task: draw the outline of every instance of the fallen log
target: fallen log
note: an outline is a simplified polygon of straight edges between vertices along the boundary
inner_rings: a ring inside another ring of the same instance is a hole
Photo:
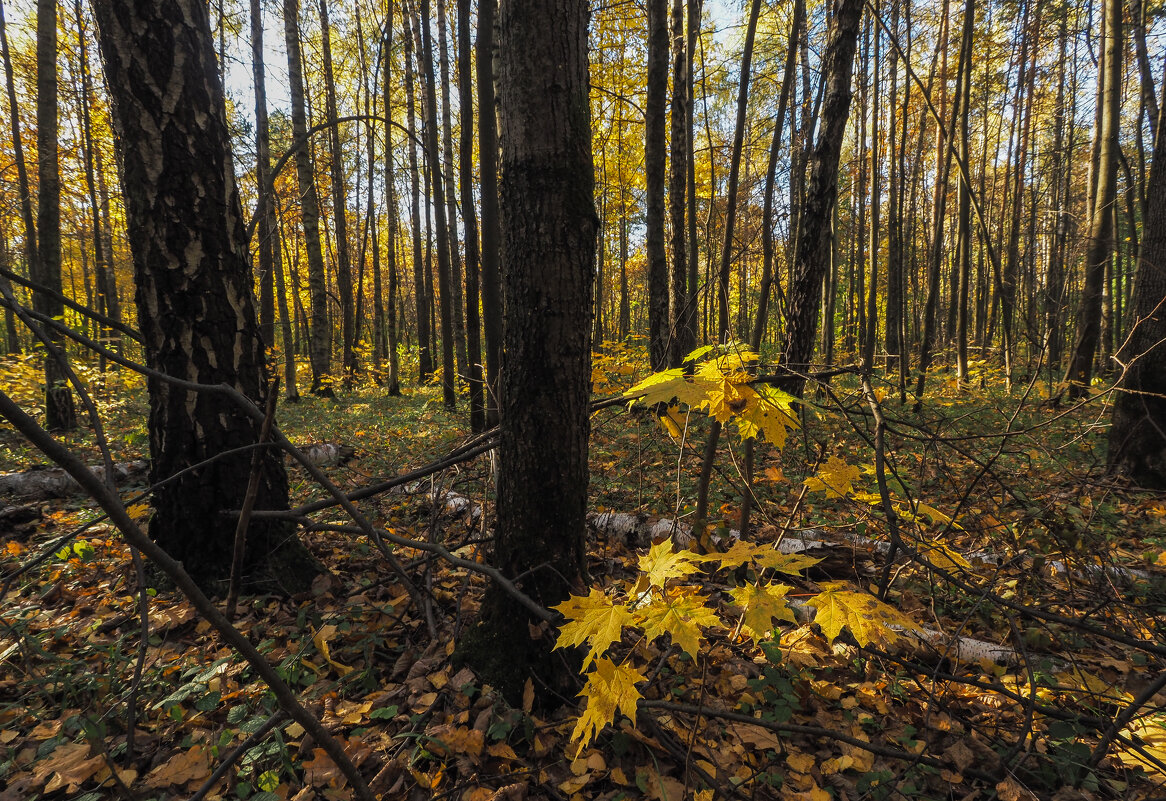
[[[10,502],[24,502],[69,497],[83,492],[80,486],[62,469],[37,466],[24,471],[0,473],[0,498]],[[328,466],[342,464],[355,454],[355,448],[335,443],[313,443],[300,448],[316,466]],[[117,486],[144,480],[149,468],[149,460],[139,459],[114,465],[113,484]],[[101,466],[89,468],[104,482],[106,470]]]

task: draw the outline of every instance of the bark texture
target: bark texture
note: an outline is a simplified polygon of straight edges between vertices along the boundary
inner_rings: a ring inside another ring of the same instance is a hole
[[[521,589],[543,606],[558,604],[579,586],[584,572],[584,534],[588,472],[591,294],[598,220],[594,211],[587,59],[587,4],[582,0],[546,3],[541,0],[509,0],[500,6],[500,63],[499,82],[502,164],[500,203],[505,297],[503,380],[495,563],[507,576],[520,577]],[[531,640],[528,612],[503,591],[491,586],[483,603],[481,622],[464,644],[462,653],[479,669],[479,675],[512,699],[520,699],[528,675],[541,698],[572,699],[577,677],[558,651],[551,655],[549,639]]]
[[[137,305],[147,365],[170,376],[209,385],[228,384],[262,406],[267,375],[256,315],[242,213],[231,161],[222,88],[218,81],[206,7],[202,0],[100,0],[94,2],[112,105],[113,119],[123,150],[123,184],[129,241],[133,257]],[[219,459],[156,490],[150,533],[205,588],[215,589],[230,570],[234,525],[222,511],[240,508],[250,472],[250,452]],[[224,451],[258,441],[258,425],[215,393],[190,393],[156,378],[149,378],[151,482],[157,482]],[[246,584],[296,591],[305,587],[318,567],[283,523],[253,521],[247,537]],[[261,461],[257,509],[287,509],[287,476],[277,452],[269,451]]]
[[[1123,370],[1114,407],[1109,440],[1109,461],[1111,469],[1126,475],[1137,484],[1150,489],[1166,490],[1166,136],[1157,136],[1147,189],[1148,205],[1140,256],[1137,269],[1132,307],[1133,319],[1131,333],[1117,355]]]
[[[830,263],[832,235],[832,210],[837,198],[838,168],[842,142],[849,115],[853,64],[863,5],[862,0],[839,0],[834,4],[831,30],[823,65],[825,89],[818,140],[813,153],[809,183],[797,239],[797,250],[788,308],[787,332],[783,362],[795,369],[804,369],[811,356],[819,315],[820,287]]]

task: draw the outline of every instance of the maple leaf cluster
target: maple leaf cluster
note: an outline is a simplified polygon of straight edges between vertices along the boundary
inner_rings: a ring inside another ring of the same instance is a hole
[[[769,546],[738,541],[726,552],[703,555],[687,550],[674,551],[670,539],[653,545],[639,560],[639,578],[634,584],[616,585],[608,593],[592,586],[586,596],[573,596],[555,608],[564,617],[555,648],[585,647],[582,670],[588,680],[579,695],[587,702],[571,736],[582,751],[620,712],[635,723],[637,703],[643,696],[637,686],[648,679],[633,662],[634,649],[618,662],[606,656],[613,645],[621,642],[626,629],[640,629],[639,646],[668,634],[672,644],[696,661],[702,656],[706,628],[740,632],[756,645],[771,637],[779,622],[797,624],[787,596],[792,586],[763,578],[765,570],[792,575],[821,561],[801,554],[784,554]],[[867,593],[844,590],[845,583],[827,583],[824,590],[806,602],[817,610],[817,622],[828,639],[835,639],[845,627],[860,644],[893,642],[902,630],[918,630],[918,626],[904,614]],[[728,612],[691,580],[700,571],[732,570],[748,566],[752,580],[728,590],[733,610]]]

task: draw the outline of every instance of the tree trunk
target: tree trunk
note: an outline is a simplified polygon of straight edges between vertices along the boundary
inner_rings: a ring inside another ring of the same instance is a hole
[[[750,343],[754,351],[759,351],[768,319],[768,303],[775,272],[774,261],[775,255],[773,209],[776,184],[776,176],[786,112],[792,91],[798,44],[804,28],[805,6],[804,0],[794,0],[791,24],[776,117],[767,166],[763,200],[762,225],[763,267],[758,306]]]
[[[270,136],[266,97],[262,9],[260,0],[250,0],[250,19],[253,81],[254,85],[256,129],[256,163],[255,170],[257,190],[256,210],[258,245],[258,259],[260,290],[260,331],[266,347],[274,349],[274,321],[275,315],[273,238],[274,203],[268,192],[271,168],[270,157]]]
[[[971,198],[970,175],[967,169],[961,169],[957,199],[957,291],[954,299],[955,311],[955,339],[957,351],[957,378],[962,383],[968,379],[968,333],[972,238],[971,223]],[[960,163],[966,168],[969,164],[969,128],[972,57],[972,36],[974,28],[975,0],[966,0],[961,41],[959,74],[961,82],[959,90],[960,104],[958,114],[957,145]]]
[[[538,603],[548,608],[583,588],[585,515],[588,471],[591,288],[598,221],[594,212],[587,57],[587,3],[582,0],[510,0],[501,9],[499,86],[502,153],[501,209],[505,260],[506,317],[495,564]],[[483,600],[481,623],[462,641],[462,654],[477,667],[478,674],[513,702],[520,700],[528,675],[543,700],[574,696],[575,666],[551,653],[549,638],[532,641],[530,614],[503,590],[492,584]]]
[[[417,24],[420,35],[420,64],[425,83],[425,116],[424,139],[429,169],[431,206],[435,216],[438,296],[440,315],[442,350],[442,386],[444,407],[452,410],[456,405],[455,349],[454,344],[449,231],[447,225],[443,169],[440,157],[435,75],[433,64],[433,51],[429,0],[420,0],[420,15]]]
[[[399,226],[399,213],[395,189],[395,174],[393,146],[393,107],[390,95],[391,82],[393,5],[390,1],[387,11],[384,46],[382,53],[384,114],[386,119],[385,138],[385,188],[386,228],[386,262],[388,273],[388,301],[384,310],[385,342],[389,367],[386,383],[387,392],[391,396],[400,396],[399,359],[398,354],[399,332],[397,316],[398,273],[396,240]],[[378,292],[378,304],[381,299]]]
[[[164,374],[208,385],[228,384],[263,408],[267,374],[262,343],[258,331],[241,204],[235,186],[222,88],[217,79],[206,4],[200,0],[157,0],[149,4],[124,0],[94,1],[115,125],[123,148],[123,188],[146,363]],[[151,535],[206,589],[218,588],[230,573],[234,528],[222,512],[241,507],[253,456],[245,451],[193,470],[155,491]],[[260,424],[218,394],[189,392],[154,377],[148,378],[152,484],[225,451],[258,441]],[[283,522],[253,521],[248,532],[244,583],[294,592],[306,589],[319,567]],[[257,509],[287,509],[287,477],[277,451],[260,450]]]
[[[30,279],[58,293],[62,291],[61,270],[61,233],[60,182],[58,148],[57,53],[57,0],[37,0],[37,87],[38,197],[38,258],[30,264]],[[64,370],[57,357],[49,352],[44,360],[46,426],[49,430],[72,429],[77,425],[74,403]],[[64,318],[64,305],[59,300],[41,292],[33,292],[33,307],[38,313],[55,318]],[[65,339],[62,333],[51,331],[47,334],[62,358],[65,353]]]
[[[405,59],[405,82],[407,106],[407,122],[410,183],[412,252],[419,367],[418,383],[425,383],[433,372],[432,355],[429,332],[429,301],[425,283],[425,266],[422,258],[420,204],[420,180],[417,151],[416,100],[413,64],[414,42],[410,12],[402,7],[402,16]]]
[[[1107,265],[1114,251],[1113,210],[1116,199],[1116,180],[1121,89],[1122,9],[1120,0],[1104,0],[1105,26],[1097,102],[1099,107],[1094,199],[1091,204],[1090,229],[1084,255],[1085,275],[1076,342],[1065,379],[1069,384],[1070,398],[1082,397],[1087,393],[1093,373],[1093,364],[1100,342],[1101,328],[1102,294]]]
[[[1166,490],[1166,135],[1156,138],[1147,187],[1148,206],[1133,293],[1131,331],[1117,357],[1123,372],[1119,380],[1110,433],[1108,462],[1111,470],[1129,477],[1136,485],[1155,490]]]
[[[695,339],[690,328],[685,324],[687,296],[687,260],[685,218],[686,188],[688,165],[687,104],[688,91],[687,86],[688,69],[685,32],[684,0],[673,0],[671,25],[673,46],[672,90],[670,112],[669,209],[671,241],[671,268],[669,278],[669,367],[679,367],[682,360],[695,346]]]
[[[667,0],[647,0],[647,68],[644,118],[645,250],[647,262],[649,343],[649,359],[651,370],[664,370],[670,363],[669,288],[669,273],[665,243],[665,194],[666,144],[665,108],[667,99],[668,65]]]
[[[324,396],[333,395],[327,378],[331,367],[331,333],[328,317],[327,280],[320,240],[319,225],[319,208],[314,174],[309,146],[305,145],[299,148],[294,156],[307,261],[310,313],[307,322],[309,330],[309,356],[312,372],[311,393]],[[284,30],[288,61],[288,78],[291,107],[292,132],[294,141],[302,141],[307,133],[307,120],[299,26],[299,0],[283,0]]]
[[[336,285],[340,301],[342,322],[341,333],[342,363],[345,375],[345,384],[351,386],[356,366],[355,356],[356,328],[352,263],[347,224],[347,196],[344,174],[344,164],[339,125],[333,123],[339,118],[332,59],[331,32],[327,0],[319,0],[319,10],[321,29],[321,48],[323,57],[325,98],[325,122],[331,123],[328,128],[329,155],[337,272]]]
[[[462,278],[463,268],[458,242],[457,207],[457,192],[453,175],[454,167],[452,125],[451,119],[452,115],[447,38],[448,19],[445,0],[437,0],[438,57],[441,86],[442,110],[440,131],[442,146],[449,260],[449,279],[450,311],[457,378],[468,382],[467,350]],[[467,125],[472,131],[472,116]]]
[[[809,183],[797,238],[798,243],[787,313],[788,317],[783,362],[794,369],[804,369],[811,358],[819,314],[820,287],[830,260],[832,231],[830,223],[837,195],[838,165],[851,102],[851,83],[854,58],[863,5],[862,0],[837,0],[834,5],[830,35],[823,61],[823,78],[825,89],[818,138],[811,161]],[[800,391],[802,384],[799,380],[791,386]]]
[[[481,281],[486,373],[486,427],[497,425],[502,351],[502,299],[500,261],[500,240],[498,198],[498,160],[497,117],[495,107],[493,63],[493,38],[497,0],[478,0],[478,28],[475,48],[478,112],[479,189],[481,209]]]
[[[481,359],[481,325],[479,309],[479,282],[480,254],[478,240],[478,225],[473,192],[474,120],[471,62],[471,35],[470,0],[457,0],[457,64],[459,99],[459,154],[460,188],[465,244],[465,297],[467,364],[470,395],[470,418],[472,431],[480,431],[486,428],[484,386]]]
[[[735,125],[726,195],[726,210],[718,279],[718,337],[722,343],[727,341],[730,335],[729,322],[729,284],[737,206],[737,197],[748,99],[752,54],[760,8],[760,0],[752,1],[747,25],[741,63],[737,100]],[[829,213],[824,224],[829,229]]]
[[[75,0],[74,7],[79,33],[79,60],[81,80],[81,117],[86,189],[90,206],[90,216],[92,228],[97,310],[115,322],[120,322],[120,305],[117,295],[116,276],[111,264],[111,255],[106,248],[102,225],[101,208],[96,179],[96,171],[100,166],[93,134],[92,113],[93,88],[89,68],[87,37],[80,0]],[[120,339],[112,327],[102,325],[100,339],[116,352],[120,352]],[[101,355],[100,362],[102,371],[108,368],[109,362]]]

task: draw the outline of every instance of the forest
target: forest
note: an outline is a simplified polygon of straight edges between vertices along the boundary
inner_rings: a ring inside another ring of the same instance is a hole
[[[1077,801],[1166,799],[1166,135],[1166,6],[1154,0],[615,0],[0,0],[0,801],[711,800],[715,799]]]

